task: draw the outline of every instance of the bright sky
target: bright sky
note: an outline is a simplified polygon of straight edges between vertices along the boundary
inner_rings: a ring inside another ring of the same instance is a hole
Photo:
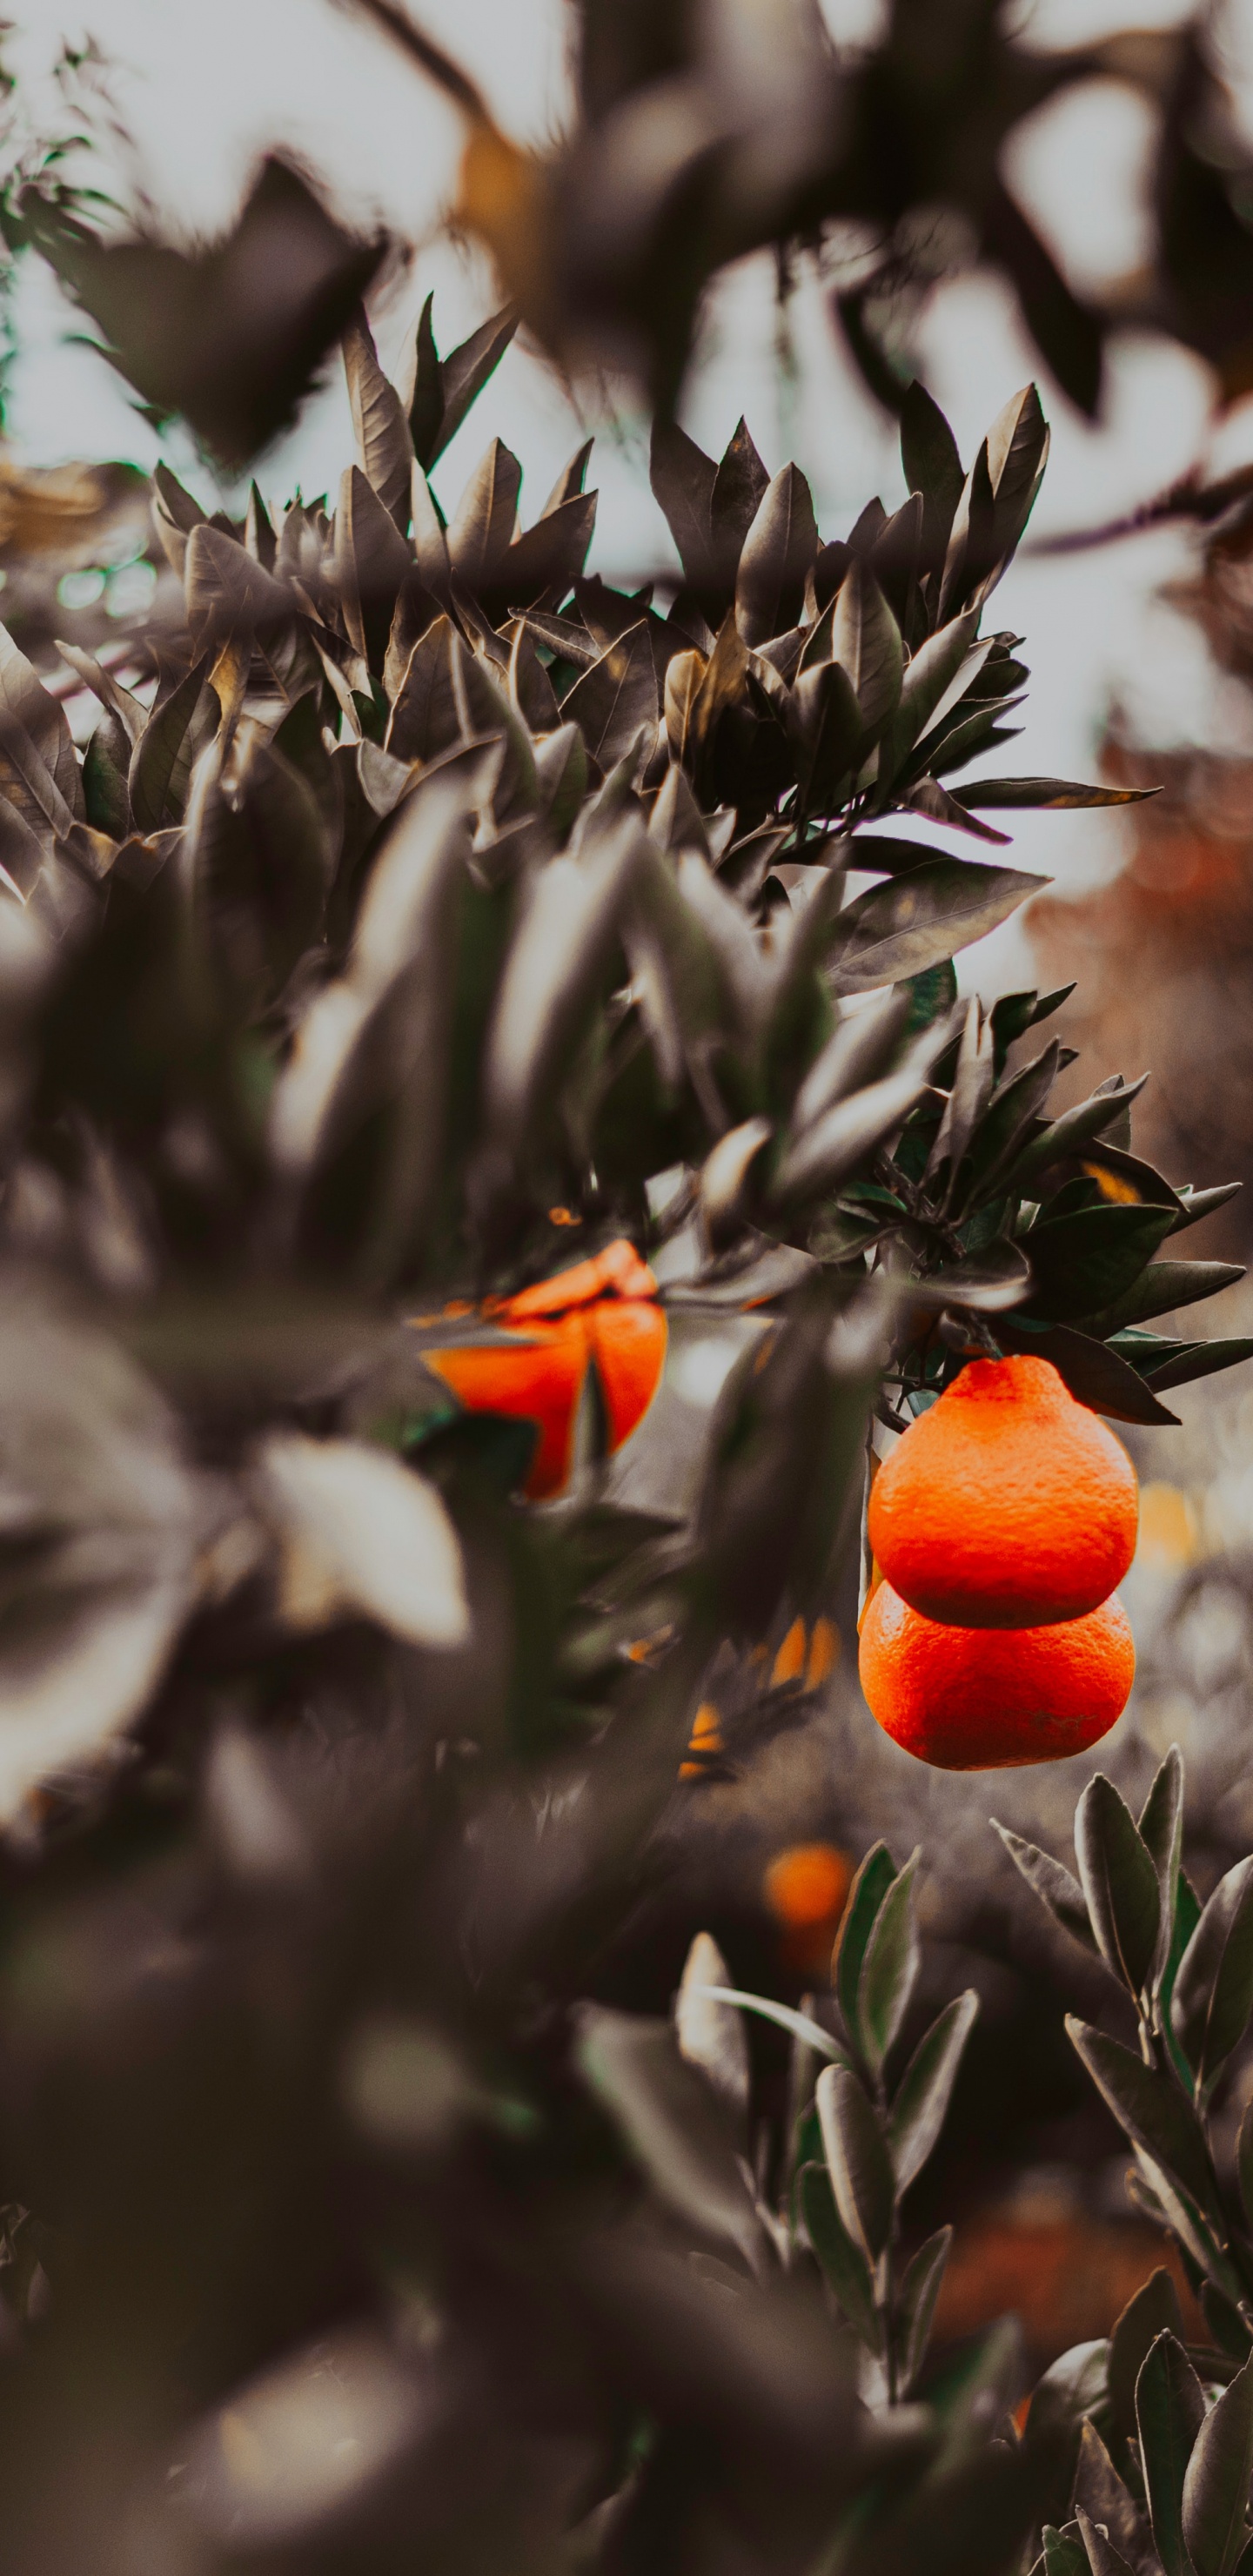
[[[403,62],[331,0],[124,0],[28,0],[6,58],[37,94],[62,37],[94,36],[109,64],[112,99],[134,148],[104,155],[120,196],[143,187],[173,231],[214,231],[227,222],[260,151],[287,142],[324,174],[347,212],[369,225],[381,218],[420,247],[373,317],[384,361],[396,359],[428,287],[441,346],[455,342],[491,308],[491,282],[480,265],[436,238],[459,147],[455,120]],[[1021,561],[1002,587],[997,616],[1027,633],[1034,683],[1013,768],[1090,777],[1103,711],[1116,690],[1156,740],[1220,736],[1246,721],[1243,702],[1215,682],[1188,630],[1154,601],[1155,588],[1183,562],[1182,540],[1167,533],[1065,562]],[[875,489],[890,507],[903,493],[893,437],[842,358],[816,277],[802,279],[791,313],[795,371],[781,374],[771,264],[752,260],[731,273],[713,298],[684,413],[692,433],[718,453],[742,409],[771,470],[793,454],[812,480],[824,535],[841,533]],[[1253,449],[1249,405],[1212,448],[1206,370],[1164,341],[1130,335],[1113,351],[1106,419],[1093,431],[1046,379],[1041,386],[1055,433],[1051,466],[1034,525],[1039,532],[1103,518],[1149,495],[1199,457]],[[1142,177],[1152,132],[1140,101],[1108,82],[1045,113],[1017,137],[1007,176],[1080,287],[1133,267],[1148,241]],[[22,293],[10,436],[30,462],[125,454],[149,466],[159,451],[109,368],[67,337],[77,326],[44,274],[32,266]],[[558,0],[413,0],[415,15],[471,69],[505,128],[537,140],[559,128],[567,95],[567,21]],[[1039,367],[998,281],[974,274],[935,294],[922,331],[926,376],[968,456],[1001,402]],[[435,481],[448,505],[489,437],[506,436],[524,465],[523,507],[542,498],[585,425],[540,362],[515,347],[439,467]],[[602,501],[592,562],[610,575],[671,560],[668,536],[648,490],[645,440],[638,419],[590,417]],[[331,382],[260,478],[275,498],[334,486],[352,445],[343,386]],[[1072,884],[1103,872],[1118,859],[1116,818],[1024,817],[1013,855]],[[1070,44],[1119,25],[1174,22],[1171,0],[1041,0],[1021,12],[1038,44]],[[879,0],[822,0],[832,30],[854,38],[874,30]],[[1253,64],[1253,0],[1234,0],[1228,36]],[[1007,970],[1014,942],[1003,933],[975,965],[981,983]],[[175,443],[168,460],[207,496],[203,470]]]

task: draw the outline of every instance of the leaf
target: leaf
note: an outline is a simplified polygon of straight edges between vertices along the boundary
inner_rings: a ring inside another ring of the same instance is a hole
[[[1152,1971],[1154,1984],[1160,1979],[1171,1948],[1175,1922],[1181,1852],[1184,1785],[1183,1761],[1177,1745],[1171,1745],[1156,1774],[1139,1819],[1139,1835],[1152,1860],[1157,1875],[1161,1902],[1160,1924]]]
[[[208,665],[207,658],[198,662],[148,720],[132,754],[128,784],[131,811],[135,829],[149,834],[182,817],[190,768],[185,746],[202,694]]]
[[[1236,1284],[1245,1275],[1243,1265],[1214,1262],[1153,1261],[1124,1295],[1100,1317],[1100,1328],[1107,1332],[1144,1322],[1161,1314],[1175,1312]],[[1166,1233],[1174,1232],[1173,1220]]]
[[[383,671],[394,607],[413,565],[410,550],[383,503],[358,466],[347,468],[341,480],[335,527],[334,573],[350,642],[375,673]]]
[[[1154,1391],[1163,1391],[1238,1364],[1253,1356],[1253,1339],[1220,1339],[1194,1344],[1177,1358],[1152,1371],[1150,1381]]]
[[[536,872],[501,978],[485,1049],[483,1092],[489,1130],[513,1153],[520,1151],[541,1106],[561,1072],[613,960],[646,837],[632,813],[612,821],[574,856],[556,857]]]
[[[1170,1229],[1171,1211],[1152,1207],[1105,1204],[1054,1218],[1045,1216],[1022,1238],[1034,1275],[1033,1309],[1060,1321],[1103,1312],[1127,1292]]]
[[[870,2267],[861,2246],[846,2229],[837,2210],[829,2171],[814,2162],[804,2165],[798,2180],[800,2207],[807,2233],[829,2286],[855,2333],[873,2353],[881,2351],[882,2333],[875,2305]]]
[[[1032,1195],[1027,1185],[1052,1165],[1073,1155],[1085,1144],[1113,1123],[1139,1094],[1148,1078],[1147,1074],[1117,1093],[1101,1092],[1061,1113],[1044,1132],[1029,1141],[1010,1167],[1005,1177],[1006,1189],[1022,1196]]]
[[[1091,2561],[1085,2550],[1076,2525],[1070,2526],[1064,2534],[1051,2524],[1044,2524],[1042,2531],[1042,2560],[1043,2576],[1092,2576]]]
[[[919,1846],[908,1859],[883,1897],[866,1945],[857,1989],[857,2028],[868,2064],[877,2076],[898,2035],[916,1983],[921,1956],[912,1903],[913,1879],[921,1854]]]
[[[708,2084],[681,2056],[674,2032],[666,2022],[583,2002],[575,2010],[575,2061],[585,2083],[607,2111],[659,2198],[689,2227],[705,2238],[721,2239],[735,2249],[751,2271],[759,2266],[762,2234],[752,2196],[730,2134]]]
[[[1213,2205],[1215,2185],[1200,2125],[1180,2089],[1107,2035],[1067,2015],[1066,2026],[1071,2041],[1097,2087],[1134,2145],[1175,2178],[1203,2210]]]
[[[1075,2507],[1081,2506],[1094,2523],[1105,2526],[1110,2539],[1135,2570],[1156,2569],[1150,2536],[1144,2517],[1117,2471],[1090,2417],[1081,2426],[1073,2493]],[[1135,2384],[1143,2360],[1156,2332],[1162,2330],[1160,2324],[1150,2331],[1137,2353],[1126,2394],[1128,2441],[1136,2439]]]
[[[1194,2576],[1184,2536],[1183,2505],[1187,2467],[1205,2415],[1205,2404],[1200,2385],[1184,2350],[1172,2332],[1163,2332],[1155,2339],[1142,2366],[1136,2386],[1136,2410],[1141,2459],[1148,2496],[1154,2539],[1166,2576]]]
[[[500,580],[507,553],[513,543],[521,481],[521,465],[498,437],[492,441],[467,484],[447,531],[448,557],[453,570],[475,596]]]
[[[735,1989],[720,1983],[709,1990],[717,2001],[755,2014],[788,2033],[806,2049],[815,2051],[829,2062],[846,2062],[842,2050],[823,2027],[809,2016],[770,1998]]]
[[[817,553],[817,529],[808,482],[795,465],[787,465],[769,483],[743,543],[737,575],[735,609],[737,625],[746,645],[760,645],[796,623],[803,605],[805,577],[812,567]]]
[[[1081,1882],[1101,1953],[1134,1997],[1145,1991],[1157,1952],[1162,1918],[1161,1895],[1157,1870],[1119,1793],[1105,1775],[1097,1773],[1083,1793],[1076,1812],[1075,1839]]]
[[[751,2077],[749,2050],[742,2022],[734,2007],[721,1997],[729,1979],[724,1959],[711,1935],[698,1933],[691,1944],[675,2001],[674,2020],[680,2053],[687,2062],[698,2067],[729,2113],[737,2135],[746,2129]]]
[[[903,654],[899,628],[878,585],[865,563],[855,557],[837,593],[832,628],[832,657],[847,674],[861,714],[867,747],[879,738],[896,709],[902,690]]]
[[[597,494],[577,495],[543,517],[509,546],[492,581],[483,585],[489,599],[511,609],[527,608],[547,593],[564,595],[581,575],[596,523]]]
[[[1064,1324],[1041,1330],[1009,1316],[998,1329],[1002,1348],[1042,1356],[1054,1366],[1076,1399],[1115,1420],[1145,1424],[1170,1425],[1179,1420],[1164,1407],[1141,1375],[1115,1348]]]
[[[817,1117],[787,1146],[771,1187],[771,1202],[782,1207],[836,1189],[875,1147],[899,1128],[926,1087],[929,1072],[947,1039],[943,1025],[924,1031],[895,1071],[839,1100]]]
[[[149,240],[95,241],[81,227],[50,221],[39,229],[40,248],[78,302],[100,325],[115,363],[149,406],[162,415],[182,414],[200,438],[231,466],[242,467],[290,423],[327,351],[333,348],[381,262],[384,242],[361,243],[343,232],[298,172],[271,157],[264,162],[232,233],[208,249],[185,254]]]
[[[447,1648],[463,1644],[471,1632],[460,1543],[441,1498],[432,1485],[390,1453],[352,1440],[314,1440],[296,1433],[274,1433],[263,1446],[257,1467],[262,1508],[281,1539],[284,1552],[280,1591],[284,1616],[297,1629],[324,1627],[344,1615],[369,1617],[413,1645]]]
[[[860,894],[839,916],[839,937],[830,961],[832,987],[838,994],[865,991],[915,975],[985,935],[1050,880],[1038,876],[938,856],[924,861],[904,875]]]
[[[870,1936],[883,1902],[897,1875],[886,1844],[880,1840],[865,1854],[853,1881],[835,1944],[832,1966],[832,1983],[849,2037],[855,2046],[860,2046],[857,2012],[861,1973]]]
[[[1206,1190],[1189,1190],[1180,1193],[1180,1212],[1172,1231],[1177,1232],[1184,1230],[1218,1208],[1230,1202],[1243,1185],[1237,1181]]]
[[[650,482],[655,496],[667,520],[689,583],[698,594],[709,580],[712,537],[712,503],[718,473],[713,461],[674,422],[658,418],[653,426],[650,456]],[[764,631],[771,635],[778,629],[771,627]]]
[[[1001,563],[1012,557],[1026,525],[1047,464],[1050,436],[1034,383],[1009,398],[987,433],[989,476],[994,497],[993,525],[995,554]]]
[[[606,770],[629,751],[642,726],[655,724],[659,713],[656,673],[647,623],[641,621],[608,646],[595,663],[580,676],[561,704],[562,718],[578,723],[590,755]]]
[[[176,1421],[149,1379],[127,1357],[112,1337],[71,1316],[43,1285],[27,1286],[11,1269],[0,1319],[0,1399],[4,1421],[4,1521],[0,1536],[0,1818],[11,1827],[38,1785],[95,1767],[156,1694],[199,1589],[198,1559],[204,1543],[204,1498],[183,1455]]]
[[[901,2280],[897,2298],[896,2321],[900,2358],[898,2397],[908,2398],[925,2359],[935,2311],[953,2239],[952,2226],[944,2226],[924,2242],[910,2261]]]
[[[1197,2078],[1198,2091],[1206,2091],[1244,2034],[1253,2005],[1253,1855],[1228,1870],[1208,1900],[1180,1962],[1174,1984],[1170,2013],[1174,2031]]]
[[[429,472],[457,432],[472,405],[499,364],[517,331],[519,316],[512,306],[506,306],[490,317],[440,363],[441,414],[435,442],[429,453],[419,456],[425,471]]]
[[[41,838],[49,831],[58,838],[67,837],[73,821],[83,816],[83,791],[69,727],[62,708],[40,682],[32,666],[4,626],[0,624],[0,788]]]
[[[1095,2524],[1081,2507],[1077,2507],[1076,2517],[1092,2576],[1133,2576],[1133,2572],[1119,2550],[1113,2544],[1103,2526]]]
[[[409,524],[413,452],[408,426],[398,393],[383,373],[363,307],[356,308],[342,337],[344,365],[360,467],[403,536]]]
[[[888,2241],[894,2214],[894,2188],[891,2161],[877,2116],[856,2075],[845,2067],[827,2066],[818,2078],[815,2094],[828,2170],[839,2218],[871,2264],[877,2262]]]
[[[1090,1951],[1097,1955],[1097,1944],[1080,1884],[1061,1863],[992,1818],[993,1827],[1023,1878],[1060,1927]]]
[[[812,815],[835,811],[841,789],[859,757],[864,739],[863,717],[847,674],[837,662],[825,662],[802,672],[795,686],[788,712],[799,751],[798,774],[805,810]]]
[[[1185,2475],[1182,2504],[1183,2539],[1198,2576],[1231,2576],[1249,2536],[1247,2517],[1253,2469],[1253,2362],[1247,2362],[1221,2394],[1200,2429]]]
[[[998,808],[1027,808],[1041,810],[1070,810],[1116,806],[1143,800],[1162,792],[1158,789],[1113,789],[1037,777],[1004,777],[972,781],[953,792],[957,802],[975,811]]]
[[[711,546],[715,574],[729,596],[733,595],[735,576],[742,547],[770,481],[742,415],[718,465],[710,498],[709,511]]]
[[[979,611],[969,611],[926,639],[910,658],[903,672],[899,703],[884,742],[880,763],[880,780],[888,784],[907,755],[928,730],[940,724],[985,663],[991,640],[976,646]]]
[[[979,1999],[974,1990],[968,1990],[945,2007],[918,2044],[896,2088],[890,2108],[888,2130],[898,2197],[903,2195],[931,2155],[943,2126],[964,2050],[979,2009]]]
[[[441,614],[424,632],[412,651],[393,705],[384,746],[397,760],[430,762],[451,749],[461,738],[461,713],[455,678],[456,662],[463,648],[449,617]]]
[[[1110,2335],[1109,2388],[1113,2428],[1120,2442],[1136,2437],[1135,2390],[1140,2369],[1154,2340],[1165,2330],[1182,2340],[1183,2330],[1176,2289],[1170,2273],[1160,2265],[1124,2307]]]
[[[955,439],[945,417],[923,386],[915,380],[903,396],[900,418],[901,455],[907,489],[923,493],[924,509],[921,561],[924,569],[942,570],[953,519],[965,479]]]

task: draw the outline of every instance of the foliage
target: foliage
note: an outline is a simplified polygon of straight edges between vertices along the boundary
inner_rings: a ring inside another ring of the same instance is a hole
[[[919,812],[996,845],[983,813],[1107,794],[1037,779],[944,784],[997,739],[1025,677],[1014,638],[978,629],[1037,489],[1047,438],[1034,393],[1014,398],[966,472],[922,393],[904,407],[908,505],[822,545],[802,476],[767,477],[743,428],[719,465],[663,425],[652,467],[685,567],[670,614],[583,575],[594,510],[582,452],[521,535],[517,462],[495,442],[445,525],[424,471],[500,355],[507,319],[441,359],[426,313],[403,400],[354,314],[343,343],[359,449],[337,501],[210,519],[162,468],[154,515],[184,590],[186,631],[154,639],[151,704],[72,651],[103,712],[81,761],[60,709],[11,640],[0,638],[0,1049],[1,1817],[0,2162],[11,2197],[2,2279],[11,2346],[0,2445],[9,2562],[16,2568],[345,2571],[579,2568],[996,2576],[1065,2480],[1075,2411],[1038,2396],[1020,2443],[1013,2341],[999,2334],[942,2378],[925,2357],[944,2234],[911,2251],[902,2204],[937,2137],[972,2014],[966,1997],[914,2030],[912,1876],[876,1847],[853,1887],[827,2001],[803,2020],[788,2119],[770,2121],[729,2035],[741,2006],[707,1949],[670,2025],[606,1999],[673,1811],[704,1674],[727,1638],[767,1643],[824,1608],[855,1533],[870,1408],[918,1408],[971,1347],[1040,1348],[1106,1409],[1141,1421],[1216,1348],[1153,1341],[1140,1327],[1229,1275],[1153,1256],[1205,1207],[1130,1155],[1127,1084],[1048,1119],[1060,1048],[1019,1070],[1009,1052],[1060,996],[956,1007],[952,952],[1010,913],[1038,880],[903,839],[892,818]],[[526,1511],[519,1426],[458,1415],[421,1353],[443,1334],[493,1329],[481,1305],[568,1262],[572,1226],[589,1254],[625,1233],[663,1268],[666,1311],[736,1319],[745,1343],[696,1456],[661,1457],[667,1511],[632,1509],[605,1473],[594,1403],[573,1488],[555,1511]]]

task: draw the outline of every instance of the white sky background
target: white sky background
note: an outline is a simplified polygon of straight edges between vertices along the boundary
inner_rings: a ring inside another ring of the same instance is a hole
[[[111,94],[135,151],[104,156],[103,182],[127,199],[139,180],[173,234],[212,233],[228,224],[260,152],[287,143],[325,176],[346,213],[369,226],[381,219],[420,247],[373,316],[383,362],[396,364],[425,292],[434,286],[436,337],[448,348],[492,307],[491,279],[480,262],[437,239],[440,209],[453,189],[460,140],[457,120],[395,53],[328,0],[116,0],[28,0],[5,60],[39,92],[62,37],[93,36],[110,65]],[[1165,533],[1061,561],[1020,560],[998,594],[997,621],[1024,631],[1033,678],[1023,734],[996,766],[1091,777],[1104,710],[1116,693],[1153,741],[1245,738],[1248,698],[1214,679],[1196,638],[1152,596],[1187,557],[1183,538]],[[803,279],[790,311],[795,371],[780,370],[772,263],[753,259],[727,275],[712,299],[684,406],[685,425],[717,454],[742,410],[771,471],[793,454],[811,480],[824,537],[841,533],[876,489],[890,509],[904,495],[895,438],[843,358],[817,279]],[[1207,370],[1167,342],[1130,334],[1112,348],[1105,420],[1091,430],[1047,377],[1040,382],[1055,441],[1033,532],[1090,523],[1134,505],[1201,457],[1220,468],[1253,451],[1253,405],[1245,404],[1214,441]],[[1136,96],[1111,82],[1052,107],[1016,137],[1007,176],[1080,289],[1136,266],[1149,244],[1143,180],[1152,127]],[[490,437],[504,436],[524,465],[524,521],[588,428],[598,431],[592,477],[602,495],[591,565],[611,576],[672,561],[670,538],[649,493],[645,433],[637,417],[580,417],[548,370],[515,346],[438,467],[434,480],[447,508]],[[108,366],[69,338],[81,325],[36,262],[23,285],[9,436],[30,463],[125,455],[148,467],[161,451]],[[473,73],[503,127],[521,140],[542,140],[560,128],[567,98],[567,23],[560,0],[414,0],[415,14]],[[977,273],[942,285],[924,317],[922,363],[967,459],[1000,404],[1039,367],[1000,281]],[[343,384],[331,380],[259,478],[274,499],[335,487],[353,444]],[[1121,827],[1114,816],[1021,817],[1010,858],[1077,886],[1117,864]],[[1074,43],[1119,26],[1174,23],[1184,11],[1163,0],[1040,0],[1023,11],[1036,43]],[[1014,926],[974,952],[965,977],[990,990],[1024,965]],[[822,0],[833,30],[854,39],[874,27],[877,0]],[[1253,67],[1253,0],[1233,0],[1228,38]],[[163,452],[205,499],[217,496],[190,452],[173,442]]]

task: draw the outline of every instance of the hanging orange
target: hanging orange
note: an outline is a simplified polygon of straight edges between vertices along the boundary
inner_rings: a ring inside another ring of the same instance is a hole
[[[620,1447],[646,1413],[660,1383],[667,1345],[667,1321],[658,1302],[655,1276],[626,1240],[618,1240],[601,1253],[506,1299],[487,1301],[478,1311],[479,1320],[507,1338],[426,1347],[423,1356],[467,1410],[489,1412],[535,1423],[539,1436],[524,1488],[530,1500],[548,1499],[562,1491],[570,1475],[577,1414],[589,1367],[595,1369],[610,1452]]]
[[[875,1561],[900,1597],[929,1619],[972,1627],[1017,1629],[1078,1619],[1108,1597],[1131,1564],[1138,1529],[1135,1469],[1118,1439],[1094,1413],[1076,1401],[1050,1362],[1029,1355],[969,1363],[949,1389],[910,1427],[874,1479],[867,1526]]]
[[[1134,1677],[1135,1656],[1130,1624],[1116,1597],[1077,1620],[1018,1630],[961,1627],[929,1620],[910,1608],[885,1581],[866,1610],[858,1665],[865,1698],[880,1727],[903,1749],[935,1767],[956,1770],[1014,1767],[1058,1759],[1085,1750],[1109,1732],[1126,1705]]]

